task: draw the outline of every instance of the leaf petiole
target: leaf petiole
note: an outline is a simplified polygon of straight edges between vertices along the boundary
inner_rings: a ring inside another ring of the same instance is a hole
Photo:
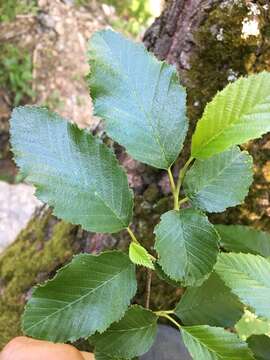
[[[137,243],[135,244],[141,245],[137,239],[135,235],[132,230],[131,230],[129,226],[126,228],[133,242]]]
[[[178,328],[181,329],[181,328],[180,324],[169,315],[169,314],[173,314],[175,312],[173,311],[158,311],[154,313],[157,315],[157,316],[166,318]]]
[[[179,195],[182,184],[188,168],[191,163],[194,159],[193,157],[190,157],[182,168],[180,169],[177,183],[176,187],[176,191],[177,199],[179,198]]]
[[[178,197],[178,195],[175,183],[171,170],[171,168],[170,168],[167,170],[170,182],[171,189],[172,195],[173,193],[174,203],[174,210],[179,210]]]
[[[181,205],[186,202],[190,200],[189,199],[188,197],[185,197],[179,201],[179,209]]]

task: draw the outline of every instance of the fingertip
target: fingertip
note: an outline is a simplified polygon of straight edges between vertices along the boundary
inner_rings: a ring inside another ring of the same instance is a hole
[[[31,341],[32,340],[28,338],[23,336],[19,336],[12,339],[4,348],[0,354],[0,359],[3,360],[10,360],[14,359],[14,356],[18,351],[19,350]]]
[[[84,360],[95,360],[95,358],[93,354],[86,352],[81,352],[81,354]]]

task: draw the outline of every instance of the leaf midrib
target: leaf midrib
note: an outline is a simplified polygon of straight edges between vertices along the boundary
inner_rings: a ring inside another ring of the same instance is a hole
[[[229,122],[218,131],[215,135],[210,138],[205,142],[200,145],[199,153],[200,151],[204,149],[212,142],[216,140],[221,134],[226,132],[229,128],[234,126],[236,122],[242,123],[241,122],[242,118],[250,114],[255,114],[252,112],[248,111],[247,113],[243,113],[239,118],[239,122],[236,118],[230,122]],[[263,101],[257,103],[254,107],[254,109],[258,106],[259,106],[266,102],[265,101],[266,99],[270,99],[270,96],[266,96]],[[209,119],[210,118],[206,116],[205,119]],[[250,87],[250,84],[249,85]],[[203,120],[203,117],[202,118]]]
[[[263,287],[270,290],[270,285],[267,286],[263,281],[262,281],[254,276],[253,275],[253,274],[248,271],[249,272],[245,272],[241,269],[239,269],[235,267],[233,267],[233,271],[235,272],[239,275],[244,277],[246,278],[243,280],[252,281],[256,282],[260,287]],[[223,268],[225,263],[226,270],[226,272],[228,268],[231,269],[230,265],[227,265],[229,264],[223,262]],[[256,257],[261,255],[253,255],[252,253],[252,256]],[[249,254],[243,254],[246,255],[251,255]],[[226,286],[230,288],[232,287]],[[230,290],[233,291],[233,289]],[[264,259],[262,256],[261,257]],[[270,270],[270,267],[269,268]]]
[[[216,356],[218,360],[219,359],[223,360],[224,358],[222,354],[221,355],[216,352],[216,350],[214,350],[206,344],[200,341],[202,341],[202,340],[196,337],[189,332],[185,329],[182,328],[182,330],[186,332],[190,336],[204,348],[209,352]]]
[[[169,162],[167,158],[166,157],[165,149],[163,145],[161,144],[160,139],[160,135],[156,133],[156,131],[154,127],[153,126],[151,116],[150,117],[142,105],[139,102],[137,93],[134,87],[130,87],[133,92],[137,104],[145,116],[152,130],[153,137],[155,138],[163,154],[163,159],[166,163],[169,168]],[[110,53],[112,57],[117,59],[118,66],[120,69],[124,69],[121,65],[118,58],[114,56],[110,47],[104,37],[102,37],[102,39]],[[128,76],[124,70],[122,74],[127,79],[127,83],[130,84],[130,82]],[[160,66],[159,77],[161,72],[163,64]],[[157,81],[155,86],[157,87]],[[156,91],[156,89],[155,88],[154,95]]]
[[[111,278],[109,280],[102,283],[97,287],[93,289],[79,298],[72,302],[68,304],[54,312],[48,315],[41,320],[27,328],[26,330],[28,331],[33,328],[47,321],[50,317],[54,316],[60,312],[64,311],[66,308],[74,306],[74,304],[75,304],[81,301],[85,298],[89,296],[96,291],[109,283],[121,274],[127,270],[130,265],[128,263],[127,266],[122,270],[116,274]]]
[[[246,153],[244,150],[243,152],[239,152],[232,160],[229,164],[224,167],[217,173],[215,179],[214,177],[210,179],[208,183],[203,185],[200,189],[194,190],[195,194],[199,194],[200,193],[206,188],[211,185],[211,183],[219,179],[216,178],[219,178],[231,165],[235,163],[235,161],[243,154],[241,153]],[[204,160],[203,160],[201,161],[206,161]]]
[[[107,330],[106,333],[124,332],[126,332],[141,331],[145,329],[149,329],[155,325],[154,320],[150,325],[146,325],[141,327],[135,328],[122,329],[114,330]]]
[[[79,193],[80,192],[85,192],[86,194],[90,191],[96,197],[109,209],[114,216],[120,223],[124,228],[127,225],[124,221],[116,212],[107,202],[102,196],[100,193],[101,193],[100,189],[97,188],[91,180],[87,176],[87,185],[83,182],[79,182],[76,178],[70,177],[68,177],[68,186],[71,186],[71,188],[77,188]],[[72,125],[68,123],[65,124],[66,125],[65,129],[68,134],[69,128],[72,128]],[[63,159],[59,159],[59,163],[61,164],[64,169],[66,168],[64,162],[63,164]],[[111,165],[114,161],[114,154],[110,153],[111,157],[110,160]],[[65,184],[65,176],[61,174],[60,173],[62,179],[63,178]],[[57,206],[54,203],[51,205],[57,208]],[[80,151],[79,156],[81,159],[81,153],[84,153]],[[58,120],[62,122],[64,127],[64,122],[62,120]],[[37,183],[35,187],[40,188]],[[123,172],[122,171],[122,170],[119,166],[119,171]],[[60,176],[56,172],[55,176]],[[47,119],[46,123],[49,124],[49,122]],[[46,202],[48,202],[49,204],[49,202],[46,198]],[[72,179],[75,181],[70,181]],[[80,189],[84,189],[83,191]],[[39,146],[39,144],[36,145]],[[23,153],[26,154],[26,152]],[[72,154],[69,155],[72,156]],[[120,174],[123,175],[125,174]]]

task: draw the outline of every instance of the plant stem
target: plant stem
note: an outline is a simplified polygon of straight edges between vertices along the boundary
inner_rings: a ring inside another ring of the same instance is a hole
[[[175,312],[171,311],[173,312],[169,311],[158,311],[154,313],[157,315],[157,316],[166,318],[171,322],[177,327],[180,329],[181,328],[180,324],[169,315],[170,314]]]
[[[174,310],[164,310],[160,311],[155,311],[154,313],[158,316],[162,316],[164,314],[174,314]]]
[[[149,253],[148,253],[147,249],[144,248],[137,239],[135,235],[131,229],[129,228],[131,227],[127,227],[126,229],[128,232],[131,238],[132,242],[137,243],[135,244],[139,245],[145,249],[150,257],[152,261],[157,261],[157,260],[154,256]]]
[[[188,197],[185,197],[179,201],[179,208],[180,208],[182,204],[190,200],[189,199]]]
[[[183,167],[183,168],[180,169],[177,183],[176,188],[177,200],[179,197],[180,190],[183,182],[184,177],[190,164],[194,159],[193,157],[190,157]]]
[[[174,210],[179,210],[178,197],[177,189],[175,185],[174,179],[171,171],[171,168],[170,168],[167,170],[170,182],[171,189],[172,195],[173,193],[174,203]]]
[[[129,226],[126,228],[133,242],[134,242],[139,245],[140,245],[140,244],[132,230],[131,230]]]
[[[181,328],[180,324],[169,315],[164,314],[164,317],[168,319],[170,321],[179,329],[181,329]]]
[[[147,269],[147,274],[146,289],[146,293],[145,308],[148,309],[149,309],[150,303],[151,287],[152,273],[151,269]]]

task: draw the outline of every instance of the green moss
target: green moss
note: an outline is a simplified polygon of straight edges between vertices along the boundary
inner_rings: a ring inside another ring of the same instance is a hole
[[[267,4],[267,1],[255,2],[260,12],[259,19],[260,34],[258,37],[250,36],[245,40],[242,36],[242,22],[246,17],[250,17],[249,10],[245,0],[231,2],[227,1],[227,6],[224,4],[218,4],[210,13],[205,21],[194,36],[196,45],[196,50],[191,59],[191,68],[187,73],[189,92],[189,110],[191,119],[196,120],[201,114],[205,104],[235,76],[237,77],[252,72],[256,72],[270,68],[269,56],[270,54],[270,10],[263,6]]]
[[[186,72],[189,93],[188,108],[191,121],[191,128],[194,129],[195,123],[199,119],[206,104],[217,92],[225,87],[229,80],[233,80],[233,75],[239,76],[270,69],[270,9],[267,1],[257,1],[256,5],[259,12],[257,16],[260,32],[259,36],[242,37],[242,23],[245,18],[253,18],[245,0],[232,1],[228,0],[221,5],[219,4],[210,12],[205,21],[194,36],[196,49],[191,60],[191,69]],[[255,169],[254,182],[246,199],[245,204],[228,210],[221,214],[213,214],[209,217],[213,222],[230,224],[237,223],[251,225],[270,231],[269,216],[269,183],[262,171],[269,158],[269,135],[265,135],[262,139],[251,142],[245,146],[252,156],[256,165]],[[224,9],[225,3],[229,4]]]
[[[191,68],[187,73],[189,84],[189,113],[192,120],[196,119],[200,116],[205,105],[214,95],[217,91],[222,89],[228,81],[228,73],[230,69],[238,74],[245,73],[243,57],[245,57],[248,50],[241,40],[242,21],[247,13],[246,7],[238,6],[235,5],[229,10],[222,9],[218,6],[211,12],[204,23],[194,35],[197,46],[194,54],[191,60]],[[220,34],[222,40],[218,40],[218,34]]]
[[[34,93],[31,86],[32,80],[32,61],[31,56],[28,51],[17,46],[12,44],[2,43],[4,44],[0,44],[0,87],[7,89],[12,95],[13,106],[16,106],[22,102],[29,101],[34,99]]]
[[[10,21],[14,20],[17,15],[22,14],[36,13],[37,9],[37,1],[35,0],[0,0],[0,22],[9,21]]]
[[[14,336],[21,334],[20,325],[20,317],[29,292],[34,284],[46,280],[49,273],[53,274],[56,267],[70,259],[74,251],[72,244],[74,237],[73,231],[75,227],[62,221],[58,222],[51,216],[50,212],[46,212],[41,217],[31,222],[26,230],[22,232],[14,244],[11,245],[0,257],[0,291],[1,295],[0,304],[0,349]]]

